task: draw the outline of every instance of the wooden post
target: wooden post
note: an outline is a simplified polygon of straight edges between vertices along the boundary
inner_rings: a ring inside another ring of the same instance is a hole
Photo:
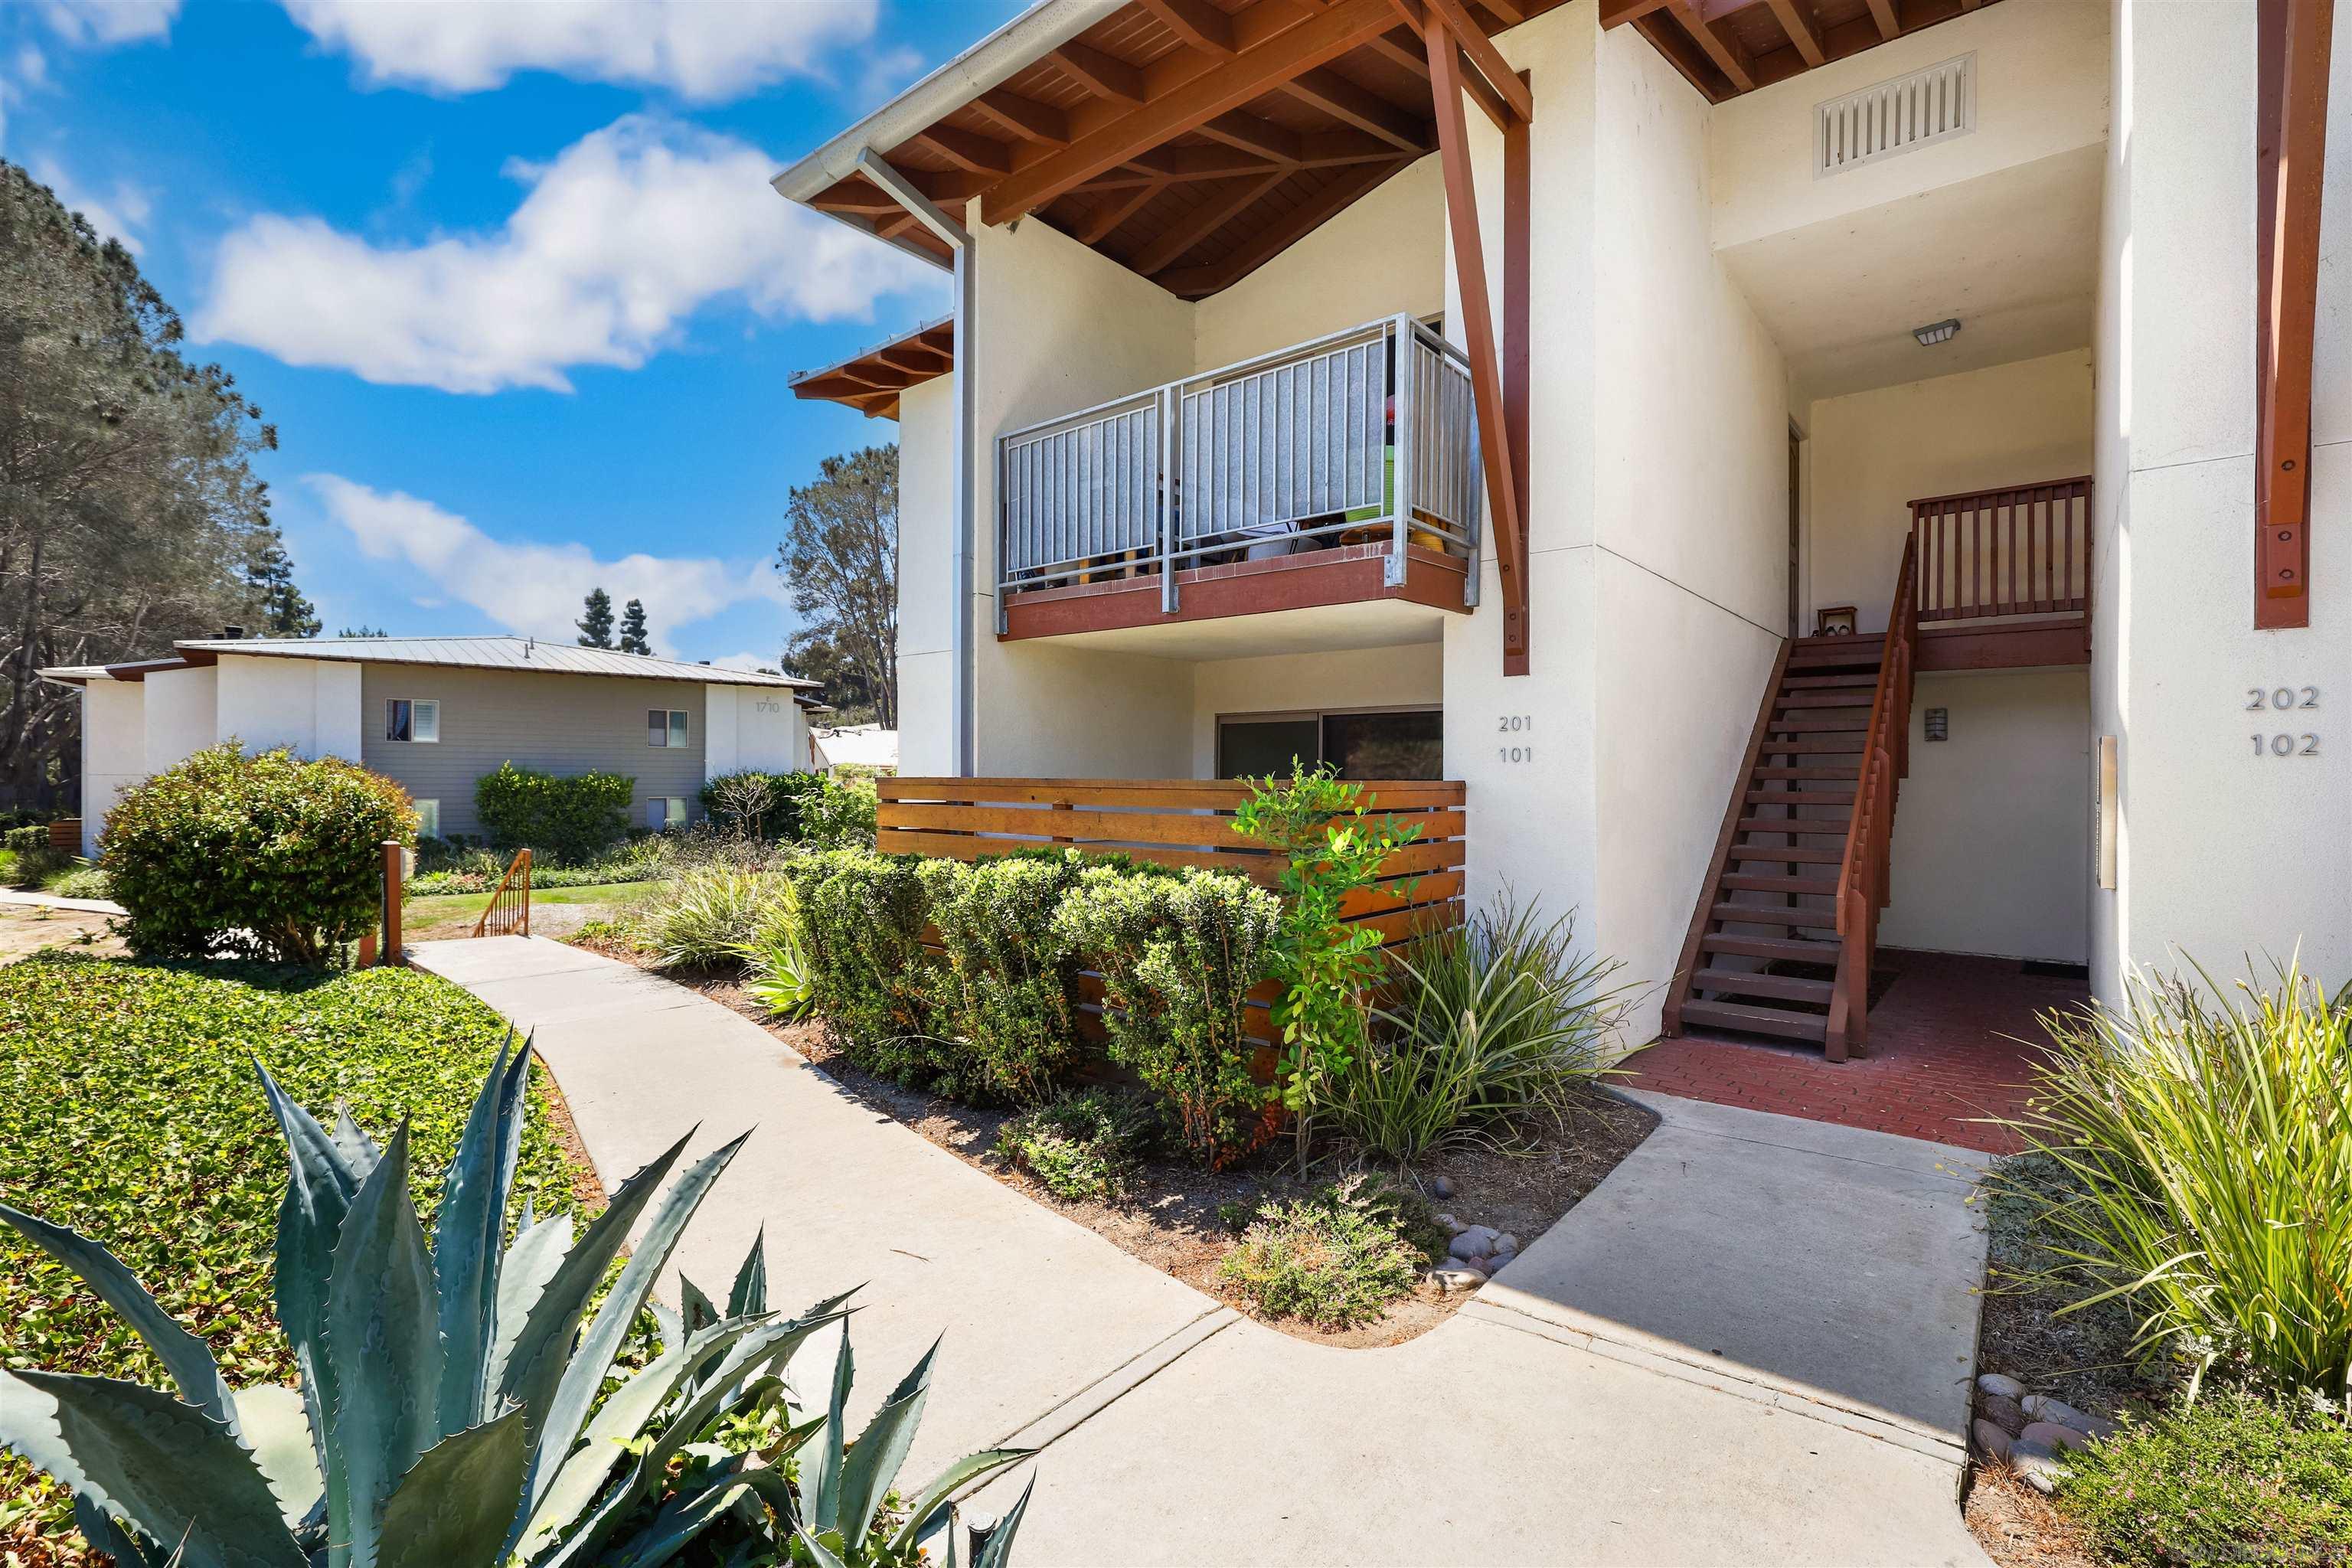
[[[402,880],[404,846],[396,840],[385,840],[382,845],[383,928],[383,937],[380,956],[381,963],[401,966],[405,963],[401,928],[403,890]]]

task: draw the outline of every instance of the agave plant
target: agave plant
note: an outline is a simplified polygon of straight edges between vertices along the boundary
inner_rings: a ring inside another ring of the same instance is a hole
[[[684,1152],[684,1138],[624,1184],[575,1241],[570,1218],[521,1215],[511,1244],[503,1246],[525,1112],[530,1046],[502,1052],[475,1102],[446,1177],[430,1246],[408,1191],[406,1124],[382,1149],[340,1107],[331,1133],[260,1070],[262,1087],[289,1150],[290,1174],[276,1236],[276,1303],[301,1384],[229,1390],[205,1342],[184,1330],[103,1246],[2,1205],[0,1217],[68,1267],[128,1321],[172,1374],[178,1394],[112,1378],[0,1371],[0,1439],[72,1489],[78,1523],[93,1546],[132,1568],[447,1568],[520,1563],[539,1567],[664,1564],[723,1520],[738,1562],[778,1561],[796,1536],[822,1568],[911,1561],[918,1542],[946,1521],[952,1493],[1026,1452],[992,1449],[952,1465],[902,1512],[884,1511],[929,1393],[930,1354],[908,1375],[854,1443],[843,1423],[853,1368],[845,1331],[824,1414],[795,1426],[781,1374],[794,1350],[847,1315],[837,1296],[787,1320],[769,1311],[763,1246],[756,1239],[720,1310],[683,1278],[677,1312],[654,1301],[657,1353],[606,1392],[631,1329],[693,1212],[743,1142],[740,1137],[690,1165],[656,1204],[653,1194]],[[781,1415],[782,1436],[739,1451],[718,1436]],[[644,1234],[592,1320],[590,1301],[641,1216]],[[976,1557],[981,1568],[1001,1564],[1013,1531],[1001,1528]],[[797,1486],[783,1460],[803,1449]]]

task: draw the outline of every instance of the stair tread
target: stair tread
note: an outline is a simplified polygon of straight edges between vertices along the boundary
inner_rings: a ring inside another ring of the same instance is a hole
[[[1801,767],[1767,766],[1754,769],[1751,775],[1753,779],[1791,781],[1834,781],[1851,784],[1855,781],[1858,767],[1832,767],[1822,766]]]
[[[1782,690],[1808,690],[1870,686],[1874,687],[1877,679],[1874,674],[1821,675],[1791,675],[1783,677]]]
[[[1825,930],[1834,930],[1835,910],[1826,908],[1792,908],[1785,906],[1745,905],[1718,901],[1710,907],[1710,918],[1740,923],[1759,923]]]
[[[1783,937],[1777,938],[1711,932],[1702,935],[1702,951],[1758,958],[1816,963],[1834,967],[1841,952],[1838,942]]]
[[[1680,1011],[1683,1021],[1822,1042],[1828,1037],[1826,1017],[1744,1004],[1692,999],[1684,1003]]]
[[[1872,705],[1872,697],[1857,688],[1785,691],[1776,694],[1774,703],[1776,711],[1790,710],[1825,710],[1853,709],[1866,711]]]
[[[1843,837],[1849,829],[1847,818],[1785,818],[1741,817],[1736,825],[1738,832],[1790,835],[1801,837]]]
[[[1801,737],[1788,739],[1768,739],[1760,748],[1760,754],[1809,754],[1830,755],[1857,753],[1864,748],[1863,740],[1843,741],[1832,738]],[[1862,737],[1864,731],[1852,731],[1857,737]]]
[[[1744,793],[1747,804],[1782,804],[1793,805],[1851,806],[1854,796],[1848,792],[1770,791],[1751,789]]]
[[[1757,972],[1704,968],[1692,974],[1692,985],[1696,989],[1827,1003],[1833,990],[1833,982]]]
[[[1719,886],[1730,889],[1803,895],[1832,896],[1838,890],[1838,883],[1834,878],[1825,879],[1734,872],[1721,877]]]
[[[1783,864],[1841,864],[1843,855],[1843,847],[1813,847],[1792,846],[1762,846],[1743,844],[1732,846],[1728,858],[1735,861],[1777,862]]]
[[[1773,733],[1801,734],[1866,734],[1870,726],[1866,718],[1844,718],[1832,719],[1810,716],[1785,718],[1775,718],[1769,722],[1768,731]]]

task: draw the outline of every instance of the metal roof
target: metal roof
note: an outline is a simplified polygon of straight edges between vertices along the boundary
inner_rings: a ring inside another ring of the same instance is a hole
[[[148,670],[179,664],[211,664],[221,655],[305,658],[370,664],[403,664],[602,676],[805,689],[815,689],[815,681],[510,636],[305,639],[192,639],[173,643],[180,659],[142,661],[135,665],[64,668],[42,673],[65,680],[88,679],[99,673],[135,679]]]

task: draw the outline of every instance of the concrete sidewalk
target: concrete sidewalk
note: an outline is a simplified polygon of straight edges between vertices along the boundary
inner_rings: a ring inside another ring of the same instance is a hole
[[[0,889],[0,904],[99,913],[118,916],[127,915],[128,911],[118,903],[109,900],[64,898],[41,892],[19,889]]]
[[[1966,1205],[1969,1155],[1907,1140],[1653,1096],[1664,1123],[1614,1173],[1451,1321],[1407,1345],[1364,1352],[1310,1344],[1241,1317],[1027,1200],[856,1100],[752,1023],[632,967],[543,941],[504,938],[423,944],[415,956],[535,1032],[602,1176],[611,1184],[698,1121],[698,1148],[759,1126],[688,1234],[683,1267],[706,1288],[722,1287],[755,1229],[767,1226],[771,1275],[787,1303],[869,1280],[853,1331],[869,1404],[941,1329],[948,1336],[910,1476],[919,1478],[958,1453],[1009,1439],[1045,1447],[1019,1554],[1023,1563],[1985,1563],[1955,1506],[1984,1245]],[[980,1511],[1002,1510],[1026,1468],[981,1495]]]

